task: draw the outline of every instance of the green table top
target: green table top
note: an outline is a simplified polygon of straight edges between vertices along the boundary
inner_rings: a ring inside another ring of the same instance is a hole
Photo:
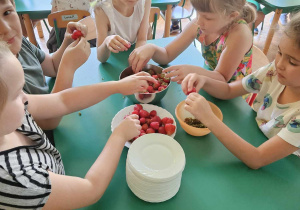
[[[266,14],[270,13],[268,12],[274,11],[277,9],[282,9],[282,13],[287,13],[291,12],[295,10],[300,10],[300,0],[255,0],[259,3],[265,6],[266,8],[263,9],[263,12]]]
[[[298,157],[292,155],[258,170],[251,170],[227,150],[212,133],[202,137],[194,137],[189,135],[182,129],[177,121],[177,132],[175,138],[183,148],[186,158],[186,166],[183,172],[181,186],[178,193],[171,199],[165,202],[155,204],[142,201],[133,194],[127,186],[125,172],[125,165],[128,149],[124,148],[117,170],[108,188],[102,198],[95,204],[83,209],[108,209],[112,210],[155,209],[167,210],[174,209],[206,209],[210,210],[219,209],[241,209],[245,210],[262,209],[299,209],[300,188],[300,161]],[[81,111],[81,117],[77,112],[64,117],[58,128],[54,131],[56,146],[61,153],[67,175],[83,177],[100,153],[111,133],[110,128],[112,119],[119,110],[132,104],[126,97],[116,93],[98,104]],[[216,99],[201,91],[200,93],[210,101],[214,103],[222,110],[224,117],[224,122],[239,135],[257,147],[267,139],[258,128],[254,118],[256,114],[241,97],[226,101]],[[76,71],[73,85],[78,86],[118,79],[119,73],[128,65],[127,60],[129,52],[112,54],[106,64],[101,64],[96,58],[96,49],[93,47],[91,56],[85,64]],[[172,83],[166,95],[158,105],[166,109],[175,117],[175,108],[178,103],[186,98],[178,84]],[[194,47],[192,45],[169,65],[188,64],[203,66],[203,59],[201,55]],[[148,41],[163,47],[170,42],[173,38],[166,38]]]
[[[51,0],[15,0],[16,8],[18,13],[21,14],[29,14],[30,18],[33,19],[42,19],[47,18],[47,17],[51,12]],[[180,0],[152,0],[152,3],[151,3],[153,7],[159,7],[161,11],[162,10],[166,10],[167,5],[179,4]]]
[[[51,0],[15,0],[16,8],[17,12],[20,14],[29,14],[30,18],[33,19],[43,19],[48,17],[48,16],[51,12],[52,5],[51,4]]]

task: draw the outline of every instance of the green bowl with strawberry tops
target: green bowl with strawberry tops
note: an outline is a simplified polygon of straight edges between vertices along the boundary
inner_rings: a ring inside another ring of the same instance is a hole
[[[170,79],[168,78],[164,78],[163,74],[162,73],[163,68],[155,65],[149,64],[148,64],[141,70],[150,73],[152,76],[155,75],[154,77],[158,80],[159,84],[149,84],[148,91],[145,93],[136,93],[131,95],[127,95],[128,98],[134,103],[142,103],[146,104],[149,103],[154,104],[159,102],[165,95],[169,87],[170,83]],[[120,80],[124,78],[133,74],[135,74],[134,73],[131,66],[128,67],[122,71],[119,77]],[[154,71],[149,71],[152,70]]]

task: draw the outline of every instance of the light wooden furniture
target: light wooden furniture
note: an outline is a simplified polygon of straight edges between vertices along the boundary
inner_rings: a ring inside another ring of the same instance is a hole
[[[179,5],[174,8],[173,7],[171,20],[179,20],[180,32],[182,32],[182,21],[180,20],[185,19],[189,19],[191,22],[191,16],[193,15],[194,9],[193,7],[191,11],[189,11],[186,9],[184,7],[186,0],[183,0],[182,3],[183,4],[179,6]]]
[[[155,38],[156,31],[157,21],[160,16],[160,9],[157,7],[151,7],[149,18],[149,23],[152,23],[152,39],[156,39]]]
[[[84,10],[63,10],[65,11],[60,11],[52,13],[48,15],[48,21],[50,26],[53,27],[54,27],[57,41],[58,47],[61,45],[61,41],[59,37],[58,29],[61,28],[66,28],[68,23],[72,21],[73,22],[77,22],[82,19],[88,16],[90,16],[90,14],[88,11]]]

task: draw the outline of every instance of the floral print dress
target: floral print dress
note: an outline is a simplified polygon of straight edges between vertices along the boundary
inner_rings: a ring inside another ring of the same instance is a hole
[[[216,39],[215,41],[208,45],[205,45],[204,41],[205,39],[204,35],[205,36],[202,32],[200,28],[198,28],[197,35],[197,39],[201,44],[202,52],[202,56],[203,56],[205,60],[205,64],[211,69],[215,69],[217,65],[222,53],[226,46],[226,41],[229,35],[229,30],[227,30]],[[244,78],[246,76],[252,72],[252,46],[251,49],[245,54],[244,58],[239,65],[237,69],[230,80],[228,81],[230,82]],[[241,19],[236,22],[238,24],[247,24],[245,20]]]

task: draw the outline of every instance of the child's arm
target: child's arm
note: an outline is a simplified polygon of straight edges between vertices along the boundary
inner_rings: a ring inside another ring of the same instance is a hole
[[[73,41],[71,37],[73,31],[76,30],[80,30],[85,38],[87,31],[87,27],[77,22],[78,23],[73,22],[69,22],[67,26],[67,28],[63,42],[59,49],[54,53],[52,55],[46,54],[44,61],[41,64],[44,74],[45,75],[51,77],[56,77],[58,70],[59,65],[61,61],[62,56],[65,50]],[[67,79],[69,78],[64,78]],[[68,88],[70,87],[65,87]]]
[[[73,177],[69,176],[59,175],[49,172],[52,187],[50,196],[44,208],[45,209],[76,209],[93,204],[101,198],[110,182],[117,167],[125,142],[139,135],[141,127],[137,115],[131,115],[124,120],[114,131],[110,137],[101,153],[84,178]]]
[[[223,80],[224,81],[228,82],[232,77],[234,73],[243,59],[244,59],[244,55],[250,50],[253,43],[253,37],[250,30],[248,26],[244,24],[238,24],[237,26],[233,28],[228,37],[226,42],[226,46],[221,55],[217,65],[214,71],[213,72],[217,73],[222,76]]]
[[[120,93],[124,95],[128,95],[136,93],[145,91],[147,89],[148,85],[147,81],[155,82],[155,79],[148,74],[149,73],[141,72],[140,73],[130,76],[118,81],[112,81],[96,84],[91,85],[72,88],[56,93],[45,95],[28,95],[28,103],[29,101],[28,109],[32,116],[37,120],[53,119],[76,111],[84,109],[97,103],[103,100],[109,96],[116,93]]]
[[[137,48],[141,46],[146,44],[147,37],[149,25],[149,17],[151,5],[151,0],[145,0],[145,6],[144,15],[137,34],[137,40],[135,48]]]
[[[197,30],[198,26],[192,20],[186,27],[181,34],[176,37],[174,41],[173,41],[165,47],[160,47],[153,44],[147,44],[135,49],[130,55],[128,60],[130,65],[132,65],[134,72],[139,72],[147,63],[151,58],[156,62],[162,65],[167,64],[173,60],[189,46],[193,41],[196,37]]]
[[[200,95],[196,93],[192,93],[187,97],[185,106],[186,110],[190,112],[208,128],[212,131],[212,132],[221,142],[228,149],[238,158],[242,161],[249,167],[253,169],[257,169],[264,166],[283,158],[291,154],[299,149],[299,148],[292,145],[287,142],[281,138],[277,135],[273,137],[261,145],[257,148],[252,145],[243,139],[235,133],[229,128],[220,120],[214,115],[207,101]]]
[[[243,80],[238,80],[231,83],[225,83],[221,81],[213,79],[209,77],[197,74],[198,73],[191,73],[193,74],[188,74],[183,80],[181,84],[183,92],[186,94],[192,90],[194,86],[195,87],[197,92],[201,89],[205,90],[206,92],[214,97],[225,100],[233,98],[244,95],[244,94],[249,93],[243,88],[242,81]]]
[[[116,53],[120,52],[121,51],[127,51],[130,46],[130,43],[129,43],[118,35],[112,35],[108,36],[109,27],[109,20],[102,8],[95,8],[95,18],[97,33],[97,57],[99,61],[103,63],[106,62],[109,57],[111,52]]]

